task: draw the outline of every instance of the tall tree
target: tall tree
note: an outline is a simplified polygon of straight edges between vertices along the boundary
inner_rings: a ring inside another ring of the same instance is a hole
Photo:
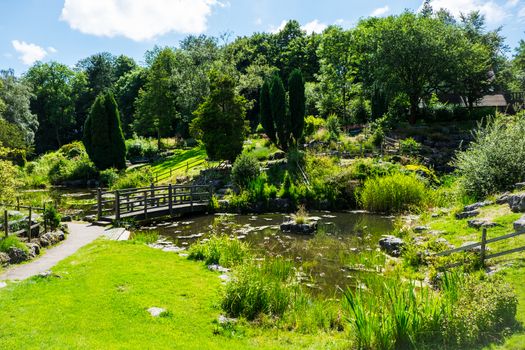
[[[59,148],[65,143],[72,141],[74,136],[75,120],[76,116],[75,109],[75,96],[73,88],[73,84],[76,73],[65,65],[55,62],[48,63],[37,63],[29,69],[25,76],[26,81],[31,85],[34,97],[31,101],[31,110],[38,116],[39,126],[35,140],[36,151],[40,153]]]
[[[121,127],[118,107],[112,93],[106,92],[99,95],[96,99],[85,122],[83,143],[90,158],[100,171],[110,168],[124,169],[126,166],[126,149],[125,142]]]
[[[274,123],[272,115],[272,110],[270,94],[270,87],[271,85],[269,80],[265,80],[261,88],[260,95],[260,121],[268,137],[273,143],[277,143],[277,140]]]
[[[132,127],[133,119],[136,114],[136,106],[135,102],[139,95],[140,90],[143,89],[147,79],[147,70],[144,68],[138,67],[133,70],[126,73],[118,79],[113,88],[115,96],[119,109],[124,134],[129,138],[132,134]]]
[[[289,87],[289,104],[291,124],[291,132],[296,143],[301,139],[303,134],[306,103],[305,94],[305,85],[302,73],[298,68],[291,73],[288,85]]]
[[[192,133],[204,143],[208,156],[213,160],[228,160],[233,162],[237,156],[241,153],[247,129],[245,124],[246,106],[246,100],[236,92],[235,80],[228,74],[219,72],[214,70],[210,73],[211,89],[210,94],[195,112],[196,118],[192,121],[191,128]]]
[[[140,90],[139,95],[136,101],[136,114],[133,127],[136,132],[143,135],[153,134],[157,136],[159,147],[161,146],[161,137],[172,134],[176,120],[180,117],[177,108],[177,88],[173,76],[177,65],[175,52],[170,48],[164,48],[155,58],[149,70],[144,88]]]
[[[286,113],[286,94],[283,83],[280,77],[276,73],[272,78],[270,89],[271,116],[274,123],[277,136],[277,146],[284,151],[288,150],[290,139],[291,122]]]
[[[30,100],[32,96],[31,89],[25,82],[15,77],[12,70],[0,71],[0,100],[3,101],[4,108],[3,117],[6,121],[16,125],[21,131],[27,145],[33,145],[35,133],[38,127],[38,120],[36,115],[30,112]]]

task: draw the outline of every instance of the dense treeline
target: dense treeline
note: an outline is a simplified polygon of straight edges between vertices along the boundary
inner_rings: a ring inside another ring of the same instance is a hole
[[[429,115],[428,108],[438,105],[451,109],[444,103],[450,95],[462,99],[467,115],[485,93],[525,91],[525,41],[521,41],[511,59],[500,30],[486,31],[484,17],[477,12],[454,18],[445,10],[435,11],[427,4],[420,13],[406,12],[396,16],[362,19],[354,29],[345,30],[337,26],[330,26],[321,34],[307,34],[297,21],[291,21],[278,33],[258,33],[223,44],[216,38],[204,36],[189,36],[176,47],[154,48],[146,53],[143,66],[123,55],[117,57],[109,53],[98,53],[79,61],[74,68],[56,62],[36,63],[19,79],[11,70],[0,73],[0,142],[4,147],[32,150],[39,154],[82,138],[85,122],[96,99],[102,93],[111,92],[115,99],[125,137],[140,136],[166,137],[176,135],[190,137],[190,125],[196,117],[205,115],[202,104],[213,100],[210,91],[214,71],[229,75],[221,79],[232,82],[235,93],[242,97],[242,108],[252,130],[261,122],[269,137],[276,140],[280,148],[286,149],[299,135],[297,115],[337,116],[341,125],[367,122],[385,116],[408,119],[411,123]],[[269,122],[263,114],[266,109],[273,120]],[[292,125],[281,127],[293,119]]]

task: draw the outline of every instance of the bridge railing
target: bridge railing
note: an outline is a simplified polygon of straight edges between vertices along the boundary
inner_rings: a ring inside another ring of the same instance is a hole
[[[174,209],[179,205],[189,205],[192,209],[194,204],[201,204],[210,200],[212,195],[212,190],[211,186],[203,185],[176,185],[152,186],[139,188],[103,192],[99,188],[97,198],[97,214],[98,220],[105,216],[114,216],[115,220],[119,220],[124,215],[130,213],[143,213],[146,219],[149,212],[157,208],[163,208],[168,210],[170,215],[173,215]]]

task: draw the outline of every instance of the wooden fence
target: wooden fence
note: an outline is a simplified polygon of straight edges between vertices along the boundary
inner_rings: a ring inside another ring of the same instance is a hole
[[[487,244],[493,243],[504,240],[520,236],[525,234],[525,230],[516,232],[490,239],[487,239],[487,229],[483,227],[482,232],[481,241],[476,243],[466,245],[461,247],[438,253],[434,256],[446,256],[455,253],[471,250],[475,248],[480,247],[480,259],[482,264],[484,264],[486,260],[499,257],[518,252],[525,251],[525,246],[519,247],[505,251],[489,254],[487,256]],[[459,266],[462,264],[457,262],[457,264],[447,265],[448,268]]]
[[[21,209],[27,209],[28,211],[27,223],[25,223],[25,228],[18,230],[19,231],[10,232],[10,227],[13,224],[9,222],[8,210],[4,210],[2,224],[5,239],[10,235],[20,236],[25,235],[29,238],[29,242],[32,238],[32,233],[36,230],[40,231],[42,224],[38,223],[33,224],[32,215],[34,211],[39,211],[43,213],[45,212],[45,202],[42,208],[29,206],[20,205],[18,200],[16,205],[1,204],[0,206],[7,208],[14,208],[18,211]],[[43,225],[44,233],[47,232],[48,226],[45,216],[43,218]]]

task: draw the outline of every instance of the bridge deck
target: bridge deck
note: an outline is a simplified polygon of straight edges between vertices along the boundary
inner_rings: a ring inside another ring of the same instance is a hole
[[[142,220],[156,218],[170,215],[170,211],[169,206],[164,206],[150,208],[147,208],[147,214],[145,213],[143,208],[128,212],[122,213],[120,215],[120,220],[127,219],[133,219]],[[200,202],[194,202],[193,205],[189,203],[180,204],[172,206],[171,214],[178,215],[176,214],[199,213],[205,212],[208,209],[209,203],[208,201],[204,201]],[[117,220],[115,215],[101,217],[101,221],[106,221],[111,222]]]

